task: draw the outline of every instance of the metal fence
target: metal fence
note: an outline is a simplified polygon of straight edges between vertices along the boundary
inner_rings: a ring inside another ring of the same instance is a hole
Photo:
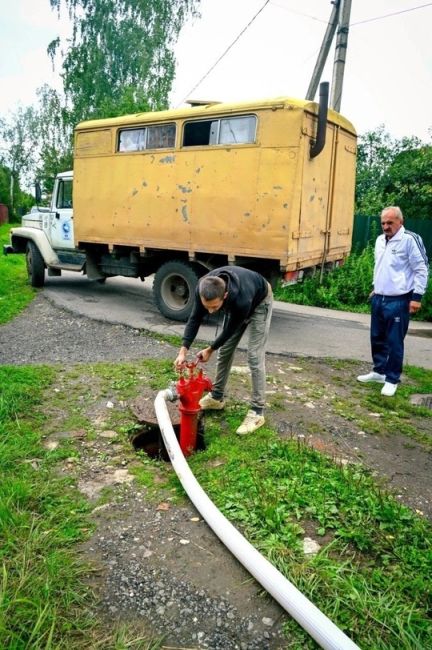
[[[352,243],[352,250],[358,252],[364,249],[369,242],[375,242],[376,237],[381,233],[380,217],[356,214],[354,220]],[[421,236],[423,240],[430,262],[432,259],[432,220],[405,218],[404,225],[406,229],[415,232]]]

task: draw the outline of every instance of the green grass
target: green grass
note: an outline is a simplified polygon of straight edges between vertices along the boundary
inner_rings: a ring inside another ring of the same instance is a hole
[[[280,441],[271,429],[261,429],[258,436],[243,438],[221,435],[222,416],[229,421],[230,430],[242,419],[235,409],[230,415],[207,417],[208,448],[190,460],[194,472],[204,489],[223,512],[272,563],[361,647],[377,650],[426,648],[432,634],[430,610],[432,563],[432,530],[428,523],[378,488],[369,473],[359,466],[341,467],[312,449],[293,441]],[[291,622],[286,626],[298,644],[289,647],[316,647],[299,627]],[[302,552],[302,541],[305,536],[313,537],[323,547],[317,556],[308,559]],[[212,461],[219,460],[217,468]]]
[[[13,255],[3,256],[3,244],[9,244],[9,238],[10,224],[5,224],[0,226],[0,324],[7,322],[18,314],[29,304],[36,294],[36,290],[31,287],[28,282],[24,255]]]
[[[85,569],[78,564],[72,550],[76,543],[84,538],[89,530],[85,515],[89,506],[71,486],[69,480],[54,476],[53,466],[67,451],[45,452],[39,443],[45,420],[39,410],[43,391],[54,378],[54,371],[47,367],[23,368],[0,367],[0,558],[1,568],[0,603],[0,648],[18,648],[45,649],[62,647],[62,640],[67,636],[81,637],[90,623],[83,607],[86,600],[86,590],[79,578]]]
[[[372,289],[373,267],[373,246],[370,242],[367,247],[360,252],[353,251],[343,266],[325,273],[321,279],[319,271],[312,277],[307,277],[298,284],[286,286],[279,285],[275,290],[275,296],[277,300],[298,304],[362,313],[369,313],[370,309],[368,297]],[[432,321],[432,276],[430,276],[428,285],[425,295],[422,300],[422,308],[414,318],[416,320]]]
[[[96,376],[102,381],[93,388],[93,398],[103,390],[114,391],[117,400],[125,387],[131,389],[128,377],[135,376],[135,395],[139,390],[143,367],[138,364],[129,368],[122,364],[111,366],[111,374],[107,363],[99,366],[82,366],[65,373],[46,366],[14,368],[0,365],[0,648],[11,650],[97,649],[104,650],[156,650],[162,646],[162,639],[152,639],[133,625],[111,624],[95,617],[95,600],[87,585],[87,577],[91,568],[78,559],[77,546],[93,532],[89,516],[92,505],[76,491],[75,479],[61,477],[58,471],[59,463],[79,453],[72,440],[63,440],[61,445],[53,451],[46,451],[41,442],[42,436],[53,432],[49,413],[62,413],[62,430],[70,431],[83,426],[91,436],[91,428],[84,412],[89,400],[83,404],[81,378],[88,372],[91,386]],[[148,468],[149,486],[156,470]],[[143,467],[152,465],[151,460],[144,458]],[[125,451],[131,445],[124,435]],[[151,363],[145,379],[151,378]],[[124,384],[118,379],[126,376]]]
[[[400,385],[394,397],[383,401],[379,392],[372,386],[362,386],[359,404],[364,408],[364,412],[358,420],[358,424],[368,431],[379,434],[384,432],[390,434],[403,434],[421,443],[432,451],[432,410],[428,408],[411,404],[410,397],[414,394],[432,394],[432,371],[407,365],[404,369],[405,380]],[[349,412],[353,413],[352,400],[339,401],[339,405],[343,404],[345,415]],[[423,430],[419,428],[413,419],[420,416],[422,420]],[[369,412],[379,413],[381,417],[377,420],[368,416]]]
[[[432,631],[427,606],[431,595],[430,576],[432,572],[432,530],[427,522],[378,488],[370,474],[359,466],[342,467],[299,442],[280,440],[274,431],[264,427],[254,436],[241,438],[232,434],[244,415],[245,405],[235,402],[222,413],[206,416],[206,449],[189,460],[200,483],[217,505],[261,552],[361,647],[377,650],[426,648]],[[140,631],[104,629],[92,610],[93,602],[83,580],[84,567],[77,561],[76,545],[91,532],[87,502],[75,491],[72,478],[61,479],[56,471],[60,460],[78,453],[73,440],[65,441],[54,451],[47,453],[40,444],[42,434],[85,427],[88,435],[93,435],[88,413],[95,403],[111,398],[115,408],[109,409],[105,426],[114,427],[128,457],[131,453],[130,436],[136,426],[130,411],[120,405],[121,400],[132,400],[146,387],[156,391],[167,386],[173,378],[172,360],[148,360],[136,363],[79,365],[64,371],[47,368],[0,368],[0,499],[2,590],[0,601],[0,648],[85,648],[91,638],[91,648],[158,648],[162,641],[149,641]],[[165,471],[162,463],[138,453],[132,469],[138,484],[148,486],[148,499],[155,500],[176,484],[179,494],[183,494],[172,472]],[[289,620],[286,624],[289,648],[316,648],[300,626]],[[432,373],[408,366],[409,389],[418,392],[429,390]],[[312,537],[323,547],[316,557],[306,557],[301,549],[304,536]],[[50,421],[50,412],[58,418],[61,411],[61,421]]]

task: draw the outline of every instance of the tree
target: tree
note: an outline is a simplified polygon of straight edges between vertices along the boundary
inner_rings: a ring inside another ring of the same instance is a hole
[[[36,158],[36,153],[37,135],[34,130],[35,118],[35,110],[31,107],[25,108],[19,107],[9,121],[1,120],[0,125],[2,139],[6,146],[4,152],[3,161],[10,175],[10,190],[8,203],[12,217],[19,207],[18,197],[20,196],[20,179],[26,176],[34,166]]]
[[[49,192],[52,188],[53,180],[56,173],[72,166],[72,144],[73,129],[59,93],[46,85],[37,90],[38,101],[37,105],[25,109],[19,108],[9,119],[1,121],[1,133],[6,146],[4,160],[10,171],[12,178],[11,186],[18,189],[20,182],[29,189],[34,187],[35,176],[41,181],[45,190]],[[10,200],[11,208],[15,208],[15,200]]]
[[[73,160],[73,127],[69,112],[61,95],[55,90],[46,85],[37,90],[38,102],[38,107],[36,111],[36,122],[33,127],[39,143],[43,143],[39,150],[37,166],[37,176],[41,183],[45,192],[50,193],[53,187],[53,182],[57,173],[72,168]]]
[[[417,150],[421,145],[421,141],[415,137],[406,137],[399,140],[393,138],[385,130],[384,125],[380,125],[376,130],[365,133],[359,137],[357,168],[356,193],[356,213],[372,215],[379,214],[383,207],[390,204],[390,194],[387,182],[389,170],[399,154],[405,151]]]
[[[30,189],[36,175],[41,180],[46,191],[50,191],[55,173],[72,167],[73,130],[76,124],[84,119],[112,116],[166,108],[175,70],[173,48],[180,30],[188,15],[194,15],[200,0],[50,0],[51,6],[59,12],[65,7],[73,21],[73,34],[63,53],[59,39],[55,39],[47,48],[54,63],[59,57],[65,92],[61,93],[45,85],[38,90],[38,106],[18,109],[9,121],[0,121],[0,131],[7,148],[4,161],[12,176],[13,185],[17,188],[19,177]]]
[[[14,221],[19,215],[29,211],[34,201],[31,195],[21,190],[17,182],[12,182],[12,177],[11,170],[5,165],[0,162],[0,203],[5,204],[8,208],[9,217],[10,221]]]
[[[427,145],[414,149],[403,151],[396,155],[383,180],[383,192],[387,197],[387,204],[396,204],[400,206],[405,216],[426,219],[432,219],[432,146]]]
[[[69,47],[63,54],[62,71],[66,101],[70,111],[70,118],[74,124],[84,119],[105,117],[143,111],[165,109],[168,105],[168,97],[175,74],[175,61],[173,48],[179,32],[189,14],[194,14],[199,0],[50,0],[51,6],[59,11],[64,4],[73,21],[73,32]],[[49,46],[48,50],[54,62],[60,48],[60,42],[57,38]]]

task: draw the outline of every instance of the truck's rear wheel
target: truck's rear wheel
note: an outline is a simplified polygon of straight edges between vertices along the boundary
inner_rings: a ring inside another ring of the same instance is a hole
[[[153,294],[155,302],[162,315],[170,319],[178,321],[186,321],[191,313],[194,301],[194,293],[200,276],[199,269],[187,263],[180,261],[172,261],[162,264],[155,275],[153,286]]]
[[[31,286],[36,287],[41,287],[44,285],[45,275],[45,263],[36,245],[31,241],[27,242],[26,255],[26,261],[27,271]]]

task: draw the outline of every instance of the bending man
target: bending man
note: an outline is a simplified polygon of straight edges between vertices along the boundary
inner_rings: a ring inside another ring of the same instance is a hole
[[[270,285],[260,274],[241,267],[225,266],[212,271],[200,279],[197,287],[194,307],[185,329],[181,347],[174,364],[178,370],[186,360],[187,353],[197,334],[204,317],[220,310],[224,311],[224,321],[222,331],[209,346],[203,349],[197,356],[206,363],[217,349],[217,360],[216,377],[212,391],[200,400],[200,407],[205,410],[219,410],[225,408],[224,394],[235,351],[246,328],[249,332],[248,353],[248,364],[251,372],[252,384],[252,393],[249,412],[236,432],[241,435],[253,432],[264,424],[265,390],[266,381],[265,360],[265,348],[269,332],[272,310],[273,297]]]

